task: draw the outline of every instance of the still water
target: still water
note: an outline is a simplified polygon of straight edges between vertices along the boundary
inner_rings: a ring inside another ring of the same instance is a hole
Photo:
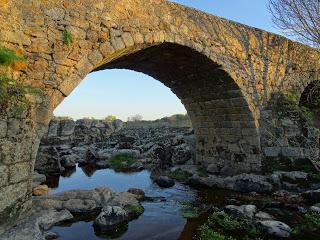
[[[192,222],[186,225],[187,221],[180,215],[179,210],[182,202],[195,200],[197,193],[188,187],[178,183],[174,187],[167,189],[163,189],[152,183],[150,179],[150,174],[147,170],[136,173],[119,173],[110,169],[98,170],[89,167],[83,168],[77,167],[74,172],[70,172],[63,176],[49,179],[47,183],[53,188],[52,193],[56,193],[76,189],[92,189],[98,187],[107,186],[117,192],[126,191],[130,188],[139,188],[145,191],[146,195],[151,196],[159,196],[167,198],[165,202],[143,202],[142,204],[146,211],[137,219],[132,221],[128,224],[128,229],[120,236],[116,237],[100,236],[96,236],[92,224],[92,220],[83,221],[63,226],[56,226],[50,230],[59,234],[61,240],[87,240],[106,239],[155,240],[160,240],[192,239],[193,226]]]

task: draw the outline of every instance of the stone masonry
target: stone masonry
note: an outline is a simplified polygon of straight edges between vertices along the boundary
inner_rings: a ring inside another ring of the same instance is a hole
[[[207,164],[213,162],[220,166],[230,166],[240,172],[260,172],[264,157],[260,142],[260,110],[273,92],[281,92],[294,91],[300,94],[311,81],[319,80],[320,58],[319,51],[276,35],[226,20],[176,4],[161,0],[52,0],[42,1],[0,0],[0,45],[15,50],[18,54],[28,57],[25,66],[17,66],[12,72],[2,68],[0,73],[9,74],[23,84],[29,84],[45,91],[45,98],[32,97],[34,104],[30,111],[18,118],[6,113],[0,117],[0,232],[28,210],[31,202],[31,176],[40,138],[45,131],[54,110],[91,71],[115,68],[125,68],[145,73],[164,83],[179,97],[186,108],[193,124],[197,140],[197,161]],[[63,43],[63,33],[66,29],[73,37],[73,42],[70,46]]]

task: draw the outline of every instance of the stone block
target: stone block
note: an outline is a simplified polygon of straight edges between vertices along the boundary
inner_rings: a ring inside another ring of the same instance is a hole
[[[19,199],[24,197],[27,193],[28,188],[26,187],[28,186],[27,182],[20,182],[22,183],[14,184],[10,185],[2,188],[0,188],[0,213],[8,207],[12,205],[13,203]]]
[[[281,155],[285,157],[292,157],[297,158],[301,157],[302,151],[302,149],[297,147],[298,148],[292,147],[283,147],[281,150]]]
[[[266,147],[265,149],[264,147],[264,152],[266,157],[277,157],[279,156],[281,151],[280,147]]]
[[[8,170],[7,166],[0,166],[0,187],[2,187],[6,185],[7,185],[8,181]]]
[[[10,183],[15,183],[20,182],[24,180],[28,180],[28,179],[31,175],[31,168],[32,164],[28,162],[23,162],[25,163],[20,163],[13,165],[9,167],[9,171],[10,175],[9,180]]]
[[[0,138],[2,138],[6,137],[7,133],[7,122],[5,121],[0,121]]]

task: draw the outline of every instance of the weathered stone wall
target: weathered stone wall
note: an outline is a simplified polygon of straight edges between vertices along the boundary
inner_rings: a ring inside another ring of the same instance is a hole
[[[23,198],[29,201],[28,194],[29,190],[27,176],[31,176],[34,159],[43,128],[48,124],[52,111],[81,81],[89,72],[111,68],[125,68],[143,72],[152,76],[167,85],[181,100],[185,106],[193,123],[197,140],[197,160],[203,162],[215,162],[219,165],[228,165],[239,171],[261,171],[260,120],[260,108],[266,103],[272,92],[293,90],[299,93],[312,81],[319,80],[320,56],[318,51],[273,34],[258,30],[175,4],[160,0],[112,0],[108,1],[74,0],[23,1],[19,0],[0,0],[0,44],[14,50],[18,53],[28,57],[24,68],[18,68],[10,74],[21,82],[41,88],[46,94],[46,104],[41,103],[32,109],[35,114],[17,119],[6,116],[1,116],[0,146],[1,168],[4,173],[0,195],[0,218],[10,222],[13,214],[18,211],[18,203]],[[71,33],[74,41],[70,46],[63,44],[62,33],[65,29]],[[7,74],[6,69],[1,69],[1,74]],[[20,125],[16,133],[14,125]],[[9,189],[19,189],[17,193]],[[17,164],[26,164],[28,168]],[[16,169],[21,169],[18,175]]]
[[[263,162],[263,172],[271,172],[277,170],[291,171],[304,170],[304,167],[312,164],[312,161],[319,164],[319,152],[320,146],[319,142],[320,136],[320,131],[311,120],[306,119],[298,109],[292,109],[281,114],[274,109],[264,109],[261,114],[262,118],[261,127],[261,138],[262,140],[261,145],[265,159]]]

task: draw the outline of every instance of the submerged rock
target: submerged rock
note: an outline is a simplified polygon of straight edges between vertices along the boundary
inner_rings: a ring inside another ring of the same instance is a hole
[[[166,176],[161,176],[154,178],[154,180],[153,181],[159,186],[163,188],[169,188],[174,186],[175,184],[174,180],[173,180],[170,178]]]

